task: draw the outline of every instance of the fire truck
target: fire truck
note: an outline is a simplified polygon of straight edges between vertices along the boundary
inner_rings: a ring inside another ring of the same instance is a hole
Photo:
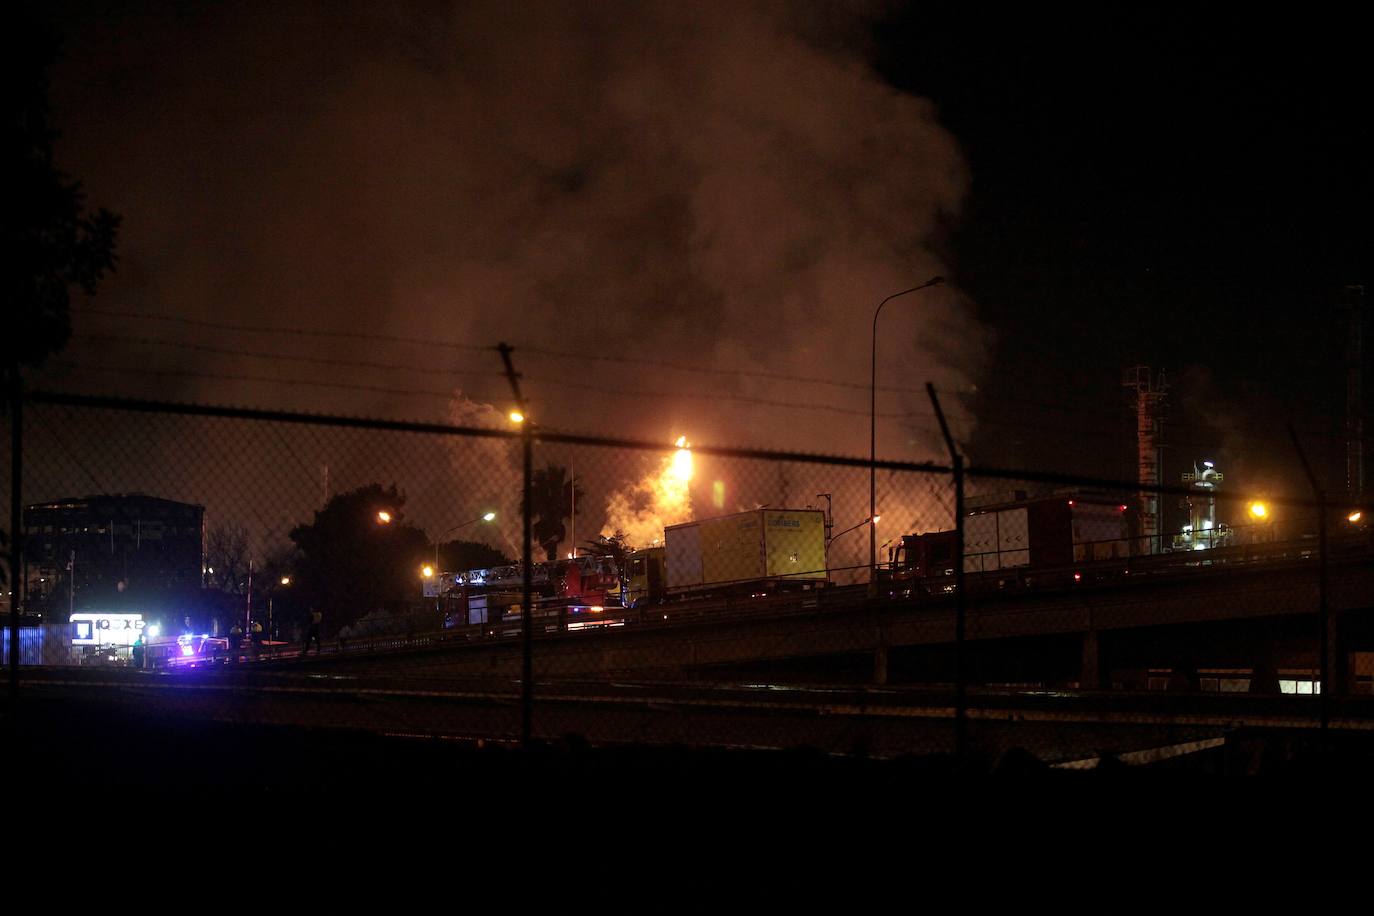
[[[1137,547],[1133,534],[1134,514],[1128,504],[1111,496],[1059,495],[994,503],[969,510],[964,518],[963,568],[966,577],[976,577],[978,584],[998,587],[1080,581],[1085,574],[1094,575],[1102,570],[1101,561],[1129,561]],[[880,572],[895,588],[936,593],[953,589],[958,542],[956,530],[947,530],[905,536],[890,550],[888,567]]]

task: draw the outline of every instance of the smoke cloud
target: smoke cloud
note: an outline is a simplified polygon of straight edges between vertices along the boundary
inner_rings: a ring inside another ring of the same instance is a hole
[[[862,55],[863,11],[829,6],[824,20],[789,3],[586,2],[208,6],[190,18],[138,8],[93,19],[78,5],[65,15],[69,60],[57,73],[62,164],[86,180],[92,198],[125,214],[121,270],[94,306],[281,327],[345,330],[485,346],[510,341],[535,416],[548,427],[671,441],[682,430],[694,441],[852,454],[867,452],[869,347],[873,310],[883,297],[942,273],[942,229],[958,213],[969,182],[965,162],[930,104],[881,82]],[[71,368],[56,370],[61,383],[206,400],[390,415],[458,418],[442,395],[460,386],[474,404],[509,403],[496,353],[357,339],[208,334],[224,348],[385,363],[402,369],[357,368],[346,380],[387,392],[243,381],[244,377],[338,381],[311,364],[224,353],[197,356],[155,345],[102,346],[100,360],[76,344],[70,361],[193,370],[221,378],[116,376]],[[928,380],[954,390],[972,385],[985,362],[985,334],[953,283],[895,301],[884,310],[878,340],[878,380],[879,400],[879,454],[915,460],[943,457],[921,386]],[[775,502],[775,483],[740,479],[727,507]],[[81,315],[77,332],[108,333],[122,322]],[[141,334],[189,339],[189,329],[140,324]],[[846,497],[845,514],[867,513],[866,492]],[[796,492],[816,493],[827,481],[792,481]],[[644,361],[706,369],[647,368]],[[627,464],[620,484],[640,475]]]

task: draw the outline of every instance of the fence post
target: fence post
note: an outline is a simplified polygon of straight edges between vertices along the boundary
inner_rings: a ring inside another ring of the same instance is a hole
[[[926,387],[952,460],[955,489],[955,650],[956,656],[955,685],[956,696],[955,711],[955,756],[960,767],[966,762],[967,738],[966,658],[965,643],[966,597],[964,561],[964,463],[951,434],[933,385],[928,382]]]
[[[523,541],[522,652],[522,677],[521,681],[522,711],[521,739],[523,748],[529,749],[532,742],[533,692],[533,641],[532,520],[531,492],[532,488],[532,468],[533,420],[529,415],[519,387],[519,374],[515,371],[511,356],[513,348],[502,342],[497,348],[503,359],[516,402],[521,414],[521,434],[523,458],[523,485],[522,489]]]
[[[17,701],[19,677],[20,639],[20,587],[23,567],[22,556],[23,545],[22,514],[22,382],[18,365],[10,367],[9,390],[8,394],[11,422],[11,503],[9,575],[7,584],[10,594],[9,649],[9,688],[12,707]]]
[[[1331,638],[1332,623],[1328,603],[1328,559],[1327,532],[1328,522],[1325,492],[1313,472],[1293,426],[1290,421],[1288,430],[1296,452],[1316,498],[1318,510],[1318,569],[1319,639],[1320,727],[1323,753],[1328,750],[1326,746],[1330,714],[1330,697],[1335,687],[1331,679],[1332,669],[1330,658],[1336,640]]]
[[[528,750],[532,740],[533,688],[532,640],[533,628],[532,537],[532,440],[530,419],[526,416],[522,434],[523,462],[523,488],[522,492],[523,512],[523,597],[522,616],[523,620],[522,697],[522,745]]]

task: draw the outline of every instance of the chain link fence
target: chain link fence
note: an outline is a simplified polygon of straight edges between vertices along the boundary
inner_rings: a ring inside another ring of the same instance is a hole
[[[480,414],[469,427],[431,425],[33,393],[22,406],[22,473],[7,450],[5,519],[20,499],[22,563],[10,567],[5,645],[13,704],[96,704],[144,722],[328,729],[511,746],[574,741],[597,747],[807,749],[844,758],[949,760],[979,772],[1023,766],[1077,768],[1209,758],[1213,767],[1252,769],[1273,742],[1240,742],[1239,734],[1363,735],[1372,719],[1374,569],[1367,521],[1314,499],[1261,500],[1229,491],[1200,467],[1193,482],[1174,488],[972,468],[959,479],[951,467],[580,436]]]

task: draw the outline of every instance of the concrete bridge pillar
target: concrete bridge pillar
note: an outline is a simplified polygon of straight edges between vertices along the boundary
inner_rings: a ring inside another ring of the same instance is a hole
[[[1079,684],[1081,689],[1092,690],[1100,689],[1102,685],[1102,679],[1100,667],[1100,654],[1099,637],[1097,631],[1090,629],[1084,632],[1082,639],[1082,655]]]

